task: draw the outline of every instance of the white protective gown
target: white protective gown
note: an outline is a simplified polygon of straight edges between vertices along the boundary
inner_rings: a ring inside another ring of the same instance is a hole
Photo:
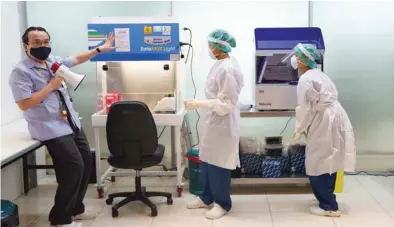
[[[203,105],[207,111],[201,125],[201,140],[199,148],[199,157],[201,161],[226,169],[234,169],[240,165],[239,160],[239,134],[240,112],[237,106],[239,96],[244,84],[242,74],[238,63],[234,57],[216,61],[212,67],[207,78],[205,89],[205,93],[207,105]]]
[[[353,172],[355,167],[356,150],[353,129],[350,121],[346,112],[338,101],[338,93],[335,85],[330,78],[319,69],[312,69],[303,74],[300,78],[297,89],[297,93],[298,105],[296,109],[296,132],[307,132],[307,138],[306,159],[305,163],[307,176],[317,176],[328,173],[331,174],[340,171]]]

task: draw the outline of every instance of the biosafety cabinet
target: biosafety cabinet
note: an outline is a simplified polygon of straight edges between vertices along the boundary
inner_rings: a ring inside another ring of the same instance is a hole
[[[183,150],[184,146],[181,135],[185,114],[183,102],[184,96],[185,63],[180,56],[179,23],[173,18],[169,17],[163,18],[152,17],[146,18],[98,17],[92,19],[87,28],[89,49],[95,49],[105,43],[106,39],[112,32],[115,36],[115,47],[112,51],[99,54],[90,60],[96,64],[97,111],[91,117],[93,130],[94,128],[97,190],[100,198],[104,195],[105,183],[109,177],[114,178],[124,176],[129,176],[136,173],[123,171],[117,172],[115,168],[111,167],[102,174],[100,163],[101,157],[101,149],[104,145],[105,138],[101,137],[100,130],[106,127],[107,116],[112,104],[119,101],[140,101],[146,104],[151,111],[156,125],[163,128],[169,127],[171,131],[171,149],[166,149],[171,151],[171,170],[174,166],[175,170],[165,171],[148,170],[139,172],[141,176],[177,176],[177,188],[178,194],[182,194],[183,182],[183,174],[185,167]]]
[[[179,27],[179,23],[175,22],[168,18],[164,19],[150,18],[94,18],[88,26],[88,37],[89,49],[94,49],[104,44],[106,37],[112,32],[115,36],[115,49],[109,52],[99,54],[90,61],[96,62],[97,94],[97,112],[92,119],[93,121],[100,120],[100,116],[107,114],[112,103],[123,100],[126,101],[142,101],[149,107],[154,114],[175,114],[183,109],[183,96],[185,68],[184,61],[180,61]]]
[[[292,52],[293,48],[299,43],[316,45],[317,49],[321,52],[322,57],[317,66],[323,70],[323,57],[325,50],[324,42],[321,30],[318,28],[256,28],[255,31],[255,79],[256,77],[255,104],[256,110],[264,111],[265,110],[295,110],[297,103],[297,98],[298,70],[294,70],[289,61],[282,63],[283,58],[288,54]]]

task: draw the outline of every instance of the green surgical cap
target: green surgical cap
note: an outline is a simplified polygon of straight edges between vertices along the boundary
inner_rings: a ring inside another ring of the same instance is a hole
[[[236,47],[236,39],[226,31],[221,29],[216,29],[211,33],[209,34],[208,41],[209,45],[212,45],[217,49],[225,53],[230,53],[232,49]]]
[[[316,61],[320,59],[320,52],[316,49],[315,45],[309,44],[301,44],[304,48],[314,59],[314,60],[311,59],[306,55],[304,53],[297,45],[293,50],[301,59],[300,61],[312,69],[316,68],[317,67],[317,63]]]

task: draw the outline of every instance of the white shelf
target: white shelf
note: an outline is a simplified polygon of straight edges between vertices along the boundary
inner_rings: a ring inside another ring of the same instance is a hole
[[[186,112],[183,109],[177,113],[173,114],[152,114],[152,115],[157,126],[181,126]],[[93,127],[105,127],[106,125],[107,118],[107,114],[102,114],[104,113],[97,112],[91,116],[92,124]]]
[[[304,177],[296,177],[276,178],[250,178],[244,177],[246,178],[232,178],[231,181],[232,184],[251,185],[256,184],[310,184],[309,180],[306,176]]]

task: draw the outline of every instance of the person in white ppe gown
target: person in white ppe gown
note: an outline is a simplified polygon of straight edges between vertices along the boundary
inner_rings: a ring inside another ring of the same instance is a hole
[[[190,110],[201,109],[206,110],[206,114],[201,126],[201,143],[199,147],[199,157],[202,162],[201,166],[203,186],[203,194],[187,205],[189,209],[209,208],[213,204],[213,208],[206,213],[206,218],[211,219],[216,219],[221,217],[229,212],[232,206],[232,202],[230,196],[231,171],[240,165],[239,160],[239,129],[240,113],[237,106],[239,96],[244,84],[242,74],[238,63],[235,58],[228,56],[232,48],[236,47],[236,40],[226,31],[219,29],[214,31],[209,35],[208,40],[209,49],[208,53],[215,62],[210,71],[206,81],[205,90],[206,100],[193,100],[185,101],[185,109]]]
[[[294,49],[291,59],[291,64],[295,70],[297,68],[300,76],[297,88],[297,95],[298,105],[296,109],[296,126],[295,133],[293,137],[293,144],[297,143],[301,135],[305,133],[307,142],[305,167],[306,165],[306,172],[309,177],[313,192],[320,205],[310,209],[311,213],[320,216],[328,216],[339,217],[340,213],[334,192],[337,171],[353,172],[355,167],[355,154],[356,152],[354,135],[351,123],[346,112],[339,102],[337,88],[331,79],[317,67],[317,62],[322,57],[314,45],[308,44],[298,44]]]

